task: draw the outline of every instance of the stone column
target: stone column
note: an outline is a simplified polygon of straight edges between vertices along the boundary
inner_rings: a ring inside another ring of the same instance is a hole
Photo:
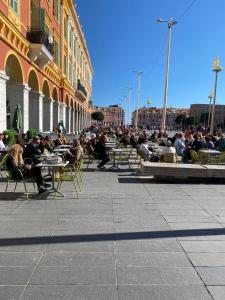
[[[74,126],[75,128],[75,122],[74,124],[75,118],[75,111],[73,107],[71,110],[71,131],[73,134],[75,130]]]
[[[78,112],[79,111],[75,110],[75,130],[77,133],[78,129]]]
[[[52,131],[53,129],[53,102],[52,98],[48,97],[44,97],[43,100],[43,131]]]
[[[53,106],[53,128],[59,127],[58,126],[60,119],[60,106],[58,101],[54,101]]]
[[[45,96],[41,93],[37,91],[32,91],[32,89],[29,93],[29,127],[31,128],[35,128],[40,132],[44,131],[43,130],[43,98]]]
[[[9,77],[5,75],[5,74],[0,71],[0,109],[0,132],[2,132],[7,129],[7,108],[6,104],[7,102],[6,85],[7,80],[8,82]]]
[[[15,111],[17,105],[20,105],[22,117],[22,125],[21,132],[22,132],[26,133],[29,128],[29,94],[30,88],[25,84],[18,83],[12,82],[8,82],[7,85],[7,100],[9,101],[10,111],[10,126],[12,127],[13,120]]]

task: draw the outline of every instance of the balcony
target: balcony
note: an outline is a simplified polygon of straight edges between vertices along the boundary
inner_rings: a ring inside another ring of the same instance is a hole
[[[77,85],[77,89],[75,93],[76,97],[82,101],[82,102],[86,101],[87,97],[87,92],[85,88],[81,83],[79,79]]]
[[[54,45],[52,39],[53,38],[49,36],[47,32],[38,28],[30,27],[32,28],[28,28],[27,34],[27,38],[31,44],[30,45],[29,53],[29,57],[32,61],[36,62],[39,67],[43,68],[48,62],[53,60],[54,50]]]

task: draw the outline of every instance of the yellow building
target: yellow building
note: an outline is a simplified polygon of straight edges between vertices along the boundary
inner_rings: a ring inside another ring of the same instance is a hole
[[[30,127],[35,128],[39,131],[52,131],[58,124],[62,120],[68,133],[78,131],[90,124],[91,114],[91,102],[93,70],[88,50],[73,0],[0,0],[0,7],[0,107],[0,131],[11,128],[16,106],[20,105],[22,113],[22,131],[26,132]]]

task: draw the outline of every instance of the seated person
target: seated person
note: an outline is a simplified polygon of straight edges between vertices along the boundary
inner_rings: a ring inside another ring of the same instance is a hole
[[[192,144],[191,149],[197,152],[198,152],[199,149],[205,148],[205,144],[203,140],[201,140],[201,135],[198,133],[197,132],[194,136],[194,140]]]
[[[148,139],[146,138],[144,139],[143,140],[143,141],[140,146],[140,151],[143,155],[145,160],[146,160],[150,161],[152,157],[152,153],[148,148]]]
[[[0,133],[0,152],[4,152],[6,149],[6,147],[3,141],[4,137],[4,134],[2,133]]]
[[[86,146],[86,151],[88,154],[92,154],[94,153],[97,142],[96,138],[96,134],[92,133],[91,136],[91,138],[87,141]]]
[[[207,149],[209,149],[213,150],[215,148],[214,144],[211,140],[211,137],[210,136],[206,136],[205,139],[205,145]]]
[[[98,156],[98,158],[102,160],[100,164],[96,167],[100,170],[101,170],[105,169],[104,165],[108,162],[110,161],[110,160],[106,147],[105,143],[107,142],[107,136],[103,134],[100,138],[96,145],[95,150]]]
[[[73,145],[72,146],[69,150],[65,152],[65,159],[71,163],[74,163],[80,160],[84,154],[83,148],[81,147],[80,142],[78,139],[74,139],[73,141]]]
[[[39,162],[40,154],[41,156],[41,151],[40,146],[41,140],[39,136],[35,136],[32,142],[28,144],[24,150],[23,157],[26,158],[31,158],[35,164]]]
[[[180,133],[179,133],[175,141],[174,146],[176,150],[176,152],[179,156],[183,157],[185,153],[185,142],[184,137],[182,132]]]
[[[66,140],[63,134],[61,132],[60,134],[59,132],[58,137],[54,142],[55,146],[57,147],[63,145],[67,144],[66,143]]]
[[[171,141],[167,141],[165,147],[161,148],[160,155],[160,161],[170,163],[175,163],[176,161],[176,150],[172,145]]]
[[[43,149],[44,151],[42,152],[51,152],[49,153],[53,152],[54,148],[54,146],[52,142],[51,138],[48,134],[44,139],[43,144]]]
[[[41,174],[41,168],[29,164],[25,164],[23,158],[23,147],[18,144],[14,144],[10,149],[9,152],[9,156],[7,157],[6,164],[7,168],[11,173],[12,178],[16,180],[18,179],[22,179],[21,176],[21,172],[23,177],[35,177],[37,185],[39,191],[39,195],[46,191],[46,187],[50,187],[50,184],[44,183],[43,178]]]

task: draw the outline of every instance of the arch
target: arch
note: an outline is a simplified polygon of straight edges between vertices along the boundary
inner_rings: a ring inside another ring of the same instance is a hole
[[[52,96],[53,100],[57,101],[58,102],[59,102],[58,95],[58,93],[56,87],[54,87],[53,90]]]
[[[49,85],[47,80],[44,80],[42,90],[43,95],[47,97],[50,97],[50,90]]]
[[[39,82],[37,74],[35,70],[33,69],[31,69],[29,73],[28,80],[28,85],[31,89],[35,91],[39,91]]]
[[[12,82],[16,82],[23,83],[24,81],[23,69],[19,59],[14,53],[10,52],[7,57],[5,63],[5,72],[8,77],[9,75],[9,81]]]

